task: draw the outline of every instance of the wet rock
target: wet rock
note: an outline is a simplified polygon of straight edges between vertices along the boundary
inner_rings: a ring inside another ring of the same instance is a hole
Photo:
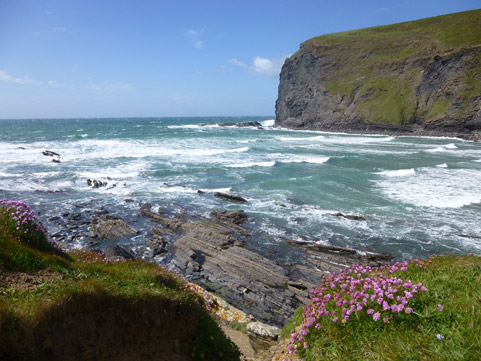
[[[46,150],[41,153],[45,156],[56,157],[60,157],[60,154],[57,153],[52,151]]]
[[[253,127],[262,128],[262,124],[256,121],[249,121],[251,122],[235,123],[219,123],[221,124],[215,123],[205,123],[199,125],[201,126],[210,126],[214,125],[222,127]]]
[[[248,201],[242,197],[239,196],[226,193],[219,192],[215,192],[214,195],[216,197],[225,200],[233,202],[240,202],[245,203]]]
[[[342,217],[347,219],[359,221],[364,220],[366,220],[366,218],[362,216],[352,215],[346,215],[339,212],[335,213],[329,213],[329,215],[338,217]]]
[[[106,187],[108,184],[108,182],[102,182],[104,181],[93,179],[95,180],[87,179],[87,185],[95,189],[97,189],[102,187]]]
[[[107,220],[101,220],[97,223],[91,225],[94,231],[100,239],[117,239],[135,235],[139,233],[136,229],[130,226],[125,222],[121,219],[109,219]]]
[[[132,259],[136,259],[136,255],[135,254],[131,248],[125,245],[119,246],[121,245],[116,245],[112,246],[109,246],[105,248],[103,252],[107,258],[114,259],[122,259],[127,260]]]
[[[124,202],[129,203],[131,203],[135,201],[132,199],[124,199]]]
[[[247,324],[247,332],[249,339],[250,344],[256,353],[266,350],[276,344],[278,339],[280,335],[281,329],[277,327],[264,324],[260,322],[251,322]]]
[[[157,227],[154,227],[151,232],[151,236],[150,238],[146,238],[146,244],[152,251],[152,256],[156,256],[163,253],[167,252],[166,247],[168,242],[164,239],[164,235],[163,230]]]
[[[231,223],[238,225],[241,225],[247,222],[247,217],[243,210],[215,210],[210,213],[211,217],[215,218],[221,221]]]
[[[48,150],[44,150],[42,153],[44,156],[53,157],[52,162],[59,163],[60,163],[61,155],[55,152]]]

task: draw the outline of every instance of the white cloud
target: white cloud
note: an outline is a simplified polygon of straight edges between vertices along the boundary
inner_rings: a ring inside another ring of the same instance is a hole
[[[227,60],[228,63],[235,66],[239,66],[243,67],[247,66],[246,64],[242,62],[235,58],[234,58]]]
[[[47,85],[51,87],[55,87],[58,88],[63,87],[62,84],[59,83],[55,81],[51,80],[50,79],[47,83]]]
[[[100,84],[94,84],[82,86],[83,89],[92,90],[96,91],[100,93],[114,93],[125,92],[133,90],[134,88],[131,84],[127,83],[117,82],[119,83],[113,83],[98,85]]]
[[[32,84],[35,82],[27,75],[22,78],[16,78],[9,74],[5,71],[0,69],[0,81],[4,81],[9,82],[20,84]]]
[[[262,75],[273,77],[279,76],[283,63],[287,57],[285,56],[280,58],[270,59],[264,58],[257,56],[253,61],[253,65],[252,70]]]
[[[185,35],[189,40],[189,44],[192,46],[196,49],[202,49],[204,44],[203,45],[203,41],[200,39],[202,35],[202,31],[201,31],[190,30],[186,31]]]
[[[63,32],[67,31],[67,28],[65,27],[60,26],[56,27],[52,27],[52,28],[54,31]]]
[[[182,94],[172,93],[174,94],[169,94],[168,97],[170,100],[178,104],[184,104],[189,103],[192,99],[189,97]]]

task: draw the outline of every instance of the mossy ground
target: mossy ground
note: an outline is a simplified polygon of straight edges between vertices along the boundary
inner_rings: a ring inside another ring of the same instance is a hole
[[[50,244],[42,231],[24,233],[23,229],[18,231],[5,207],[0,207],[0,271],[4,277],[0,281],[0,360],[87,360],[112,358],[118,360],[172,360],[179,359],[206,360],[238,360],[240,356],[238,349],[222,332],[204,306],[204,299],[194,292],[176,275],[154,264],[143,261],[130,261],[110,262],[97,253],[87,250],[65,253]],[[27,287],[21,287],[24,279],[31,280]],[[32,227],[35,222],[31,221],[22,227]]]

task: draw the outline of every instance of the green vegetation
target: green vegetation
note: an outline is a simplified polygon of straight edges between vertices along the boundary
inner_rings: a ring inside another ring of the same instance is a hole
[[[425,60],[433,59],[436,55],[445,56],[472,47],[481,45],[481,9],[391,25],[355,30],[320,36],[309,40],[303,44],[301,51],[309,50],[323,57],[335,59],[335,70],[326,74],[323,84],[330,93],[335,93],[355,99],[359,102],[359,117],[366,121],[404,124],[415,118],[417,90],[423,76],[420,65]],[[480,54],[468,61],[465,80],[456,86],[464,102],[463,108],[470,108],[470,99],[481,94],[481,67]],[[439,116],[440,105],[435,102],[425,109],[422,103],[417,118],[425,116],[427,121]]]
[[[384,296],[390,303],[398,303],[390,309],[376,302],[381,292],[361,287],[364,292],[372,293],[379,292],[374,302],[367,301],[365,309],[358,309],[351,313],[341,313],[338,306],[326,302],[327,298],[339,291],[346,278],[330,278],[321,296],[319,287],[313,295],[313,305],[299,309],[288,325],[284,329],[282,335],[286,339],[296,334],[297,340],[290,344],[291,349],[307,361],[321,360],[481,360],[481,260],[479,256],[433,257],[430,261],[411,262],[394,271],[390,267],[383,270],[371,270],[351,276],[356,279],[383,280],[382,276],[402,278],[404,283],[397,283],[396,289],[411,285],[418,285],[415,292],[407,295],[402,291],[400,298],[389,299]],[[322,303],[331,314],[320,316],[317,320],[308,319]],[[398,309],[402,302],[406,303],[402,310]],[[359,285],[367,285],[363,280]],[[304,334],[303,338],[299,342],[299,337]]]
[[[210,307],[199,294],[193,291],[176,275],[157,265],[142,261],[111,262],[95,251],[81,250],[65,253],[50,243],[45,230],[26,205],[20,202],[0,202],[0,360],[60,360],[77,359],[157,360],[174,359],[211,360],[239,360],[240,354],[237,348],[223,333],[206,309]]]

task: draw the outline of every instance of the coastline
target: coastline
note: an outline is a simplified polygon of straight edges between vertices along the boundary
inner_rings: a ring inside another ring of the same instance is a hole
[[[318,124],[312,127],[298,127],[294,126],[288,127],[284,125],[279,125],[275,123],[273,128],[282,130],[301,131],[309,131],[325,133],[357,135],[380,135],[402,137],[421,137],[447,139],[459,139],[467,141],[477,142],[481,141],[481,132],[476,131],[467,133],[468,132],[456,132],[441,130],[426,130],[420,127],[414,128],[407,126],[394,126],[390,124],[372,123],[365,123],[361,126],[352,127],[352,128],[344,126],[337,126],[330,124],[326,125]]]

